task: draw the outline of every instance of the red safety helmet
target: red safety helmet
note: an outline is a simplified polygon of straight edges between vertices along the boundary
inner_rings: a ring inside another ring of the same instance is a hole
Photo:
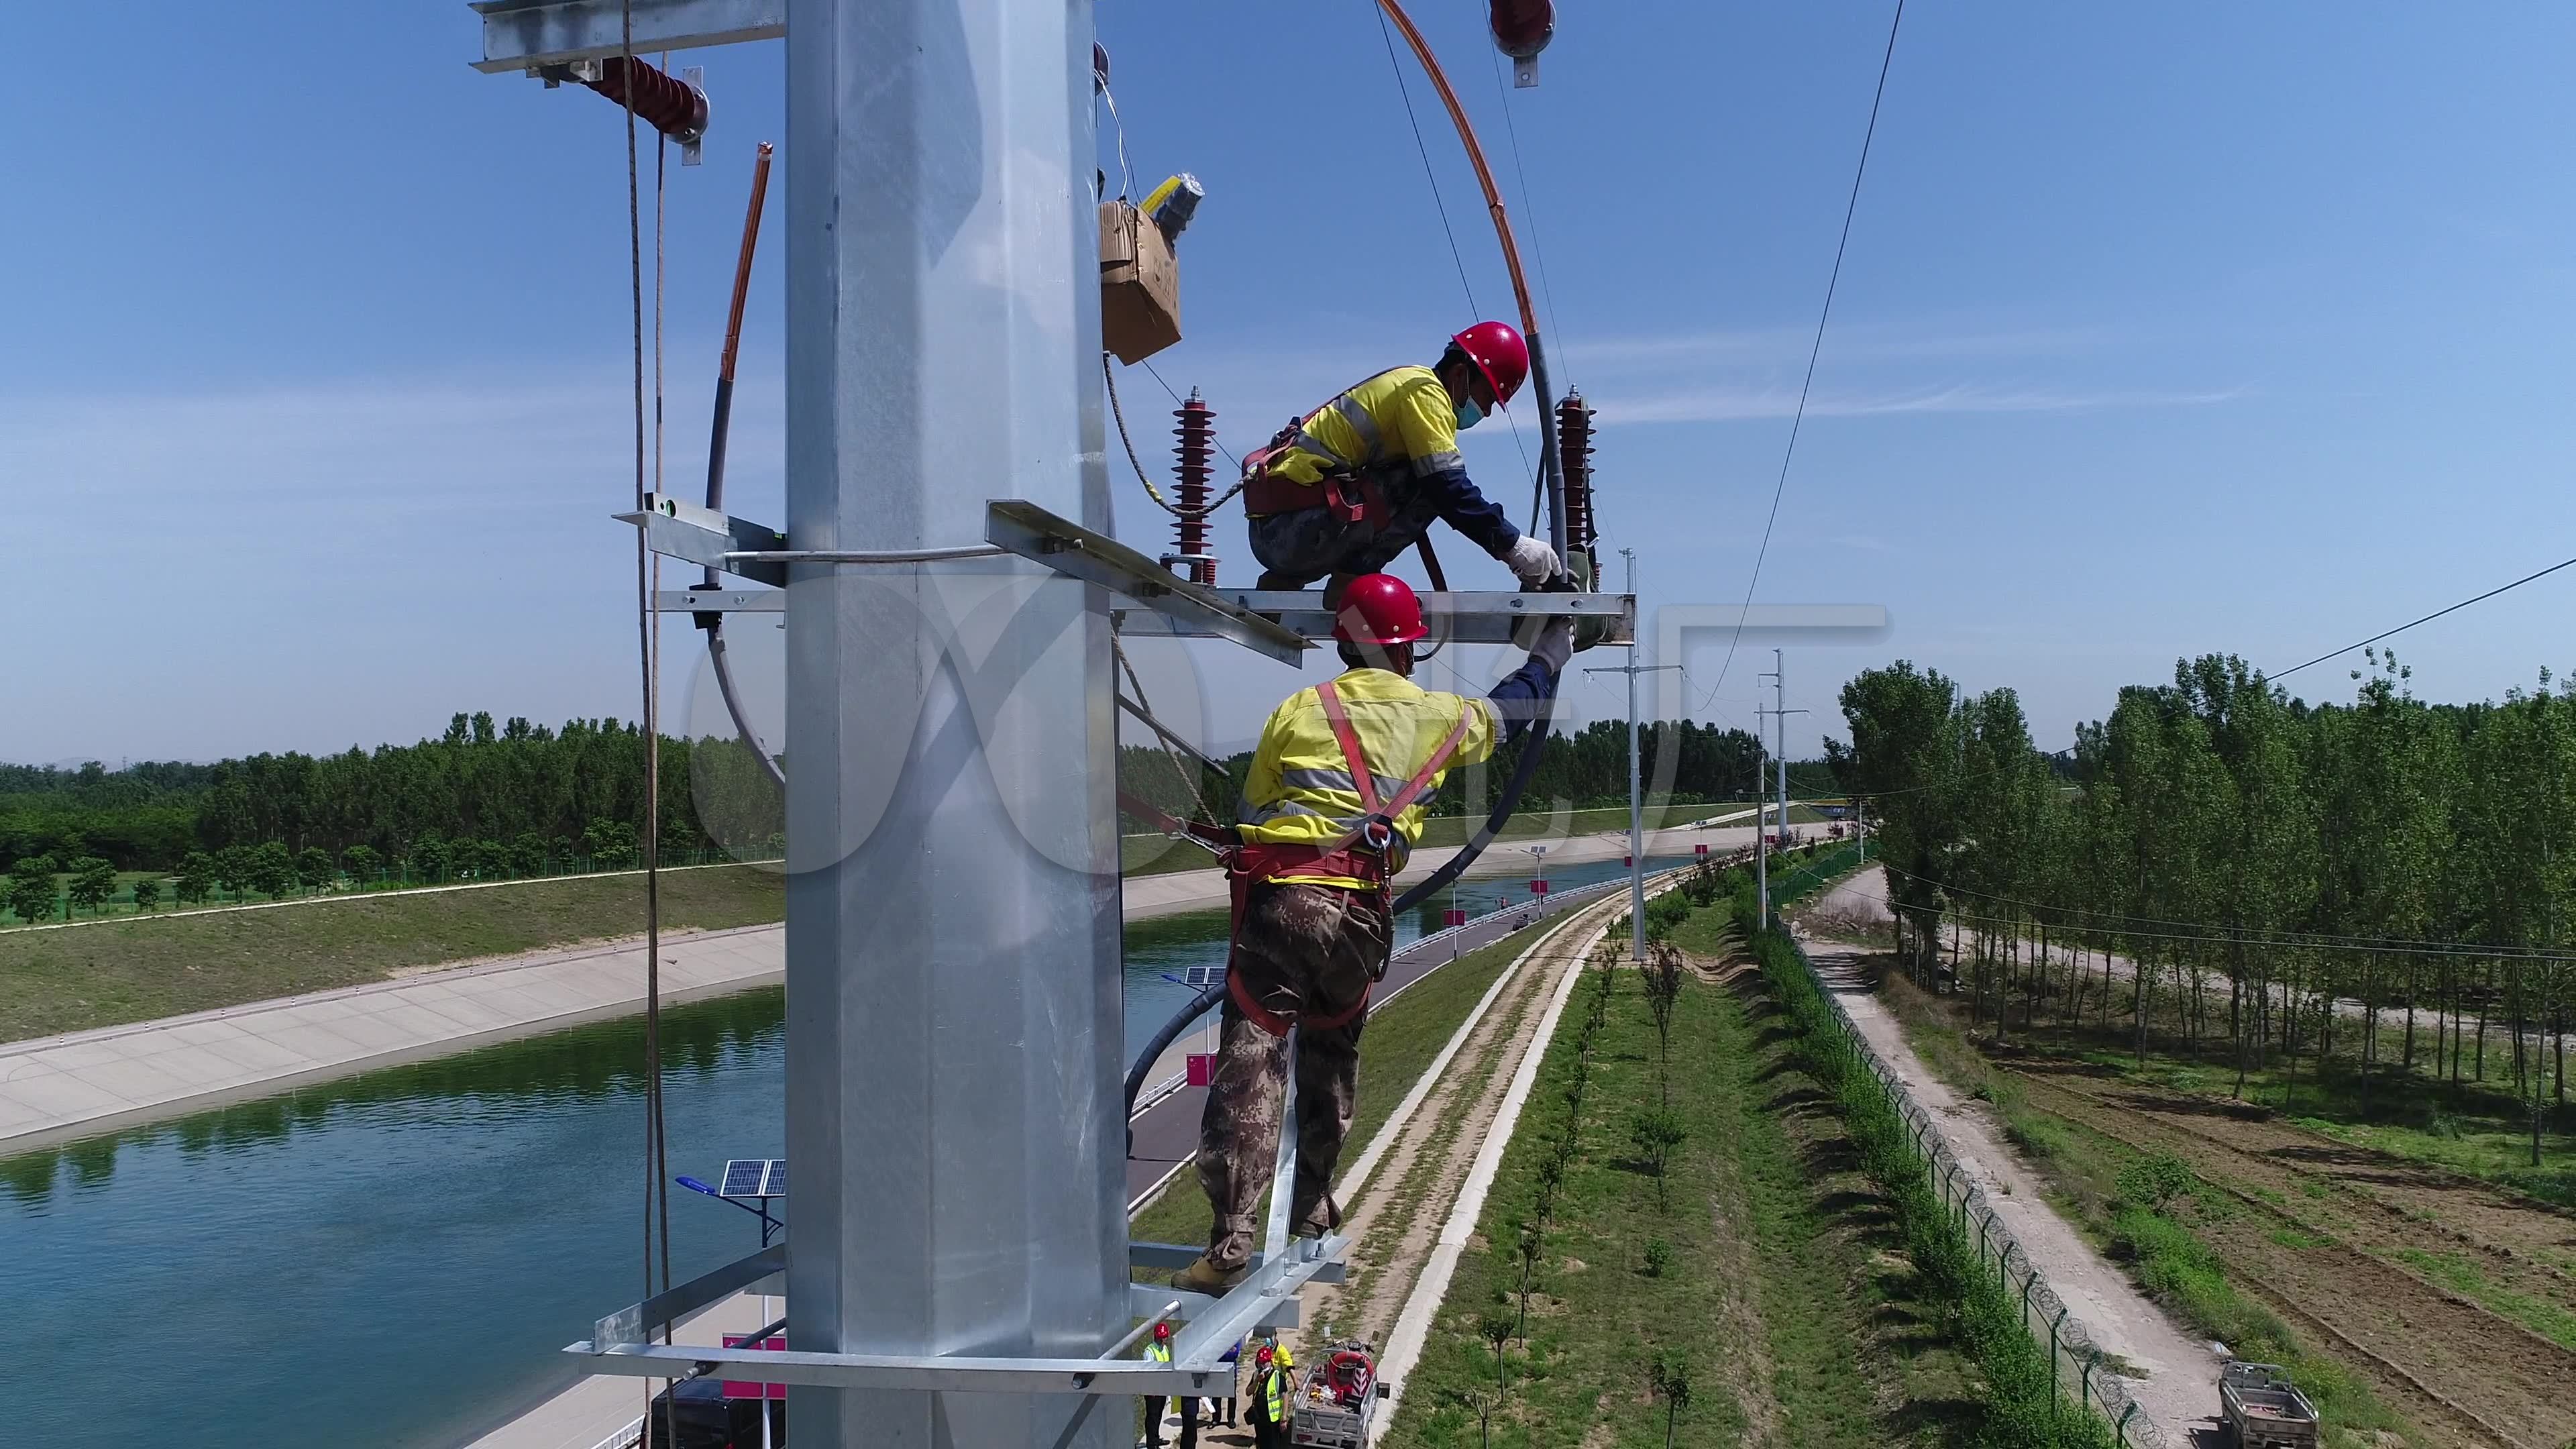
[[[1520,388],[1531,367],[1527,344],[1518,330],[1500,321],[1482,321],[1453,336],[1451,341],[1484,375],[1500,403],[1508,403]]]
[[[1416,641],[1428,635],[1418,598],[1404,580],[1385,574],[1368,574],[1355,577],[1344,590],[1336,618],[1334,637],[1342,642],[1363,645],[1389,646]]]
[[[1168,1341],[1172,1336],[1172,1327],[1167,1321],[1159,1321],[1154,1325],[1153,1336],[1159,1341]]]

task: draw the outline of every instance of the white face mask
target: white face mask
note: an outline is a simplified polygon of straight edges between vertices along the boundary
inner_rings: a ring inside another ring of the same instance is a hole
[[[1485,415],[1483,409],[1471,399],[1458,402],[1456,406],[1456,426],[1461,431],[1473,428]]]

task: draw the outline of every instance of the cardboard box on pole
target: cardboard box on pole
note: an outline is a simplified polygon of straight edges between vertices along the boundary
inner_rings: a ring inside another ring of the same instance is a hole
[[[1099,207],[1103,345],[1123,363],[1133,364],[1174,344],[1181,338],[1176,259],[1160,228],[1147,222],[1130,202],[1112,199]]]

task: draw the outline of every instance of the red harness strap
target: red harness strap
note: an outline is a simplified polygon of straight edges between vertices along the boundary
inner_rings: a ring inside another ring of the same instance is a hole
[[[1401,814],[1413,805],[1454,756],[1469,727],[1465,712],[1417,773],[1392,797],[1381,803],[1363,748],[1332,681],[1317,685],[1318,702],[1343,754],[1366,813],[1358,828],[1327,846],[1297,846],[1247,842],[1227,857],[1231,918],[1227,980],[1229,994],[1243,1014],[1273,1036],[1284,1036],[1292,1023],[1254,1001],[1234,967],[1234,939],[1239,933],[1249,889],[1254,882],[1274,879],[1287,870],[1316,870],[1369,881],[1382,900],[1388,893],[1386,852],[1393,846]],[[1304,1024],[1325,1030],[1344,1025],[1364,1011],[1371,989],[1367,986],[1350,1008],[1327,1017],[1301,1017]]]

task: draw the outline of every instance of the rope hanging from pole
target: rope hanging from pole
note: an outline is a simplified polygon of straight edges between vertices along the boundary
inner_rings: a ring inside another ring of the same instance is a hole
[[[637,611],[645,756],[643,855],[646,887],[645,1182],[643,1225],[644,1284],[648,1296],[670,1283],[668,1205],[663,1180],[666,1161],[659,1031],[658,772],[656,690],[658,664],[651,606],[656,573],[655,560],[640,529],[637,535]],[[618,97],[627,112],[626,140],[633,368],[634,476],[635,507],[645,507],[647,482],[643,284],[639,161],[634,90],[624,87]],[[621,3],[621,75],[632,73],[632,2]],[[676,1443],[676,1408],[665,1398],[668,1426]],[[657,277],[661,243],[657,173]],[[653,1395],[650,1379],[646,1383],[648,1416]]]

